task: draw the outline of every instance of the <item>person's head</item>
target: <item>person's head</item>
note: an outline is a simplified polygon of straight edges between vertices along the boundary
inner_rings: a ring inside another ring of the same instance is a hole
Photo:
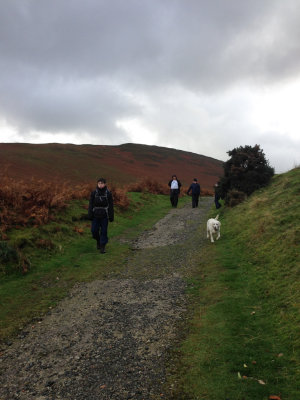
[[[172,180],[177,180],[177,176],[176,175],[172,175]]]
[[[106,185],[106,179],[104,178],[99,178],[97,182],[97,185],[99,189],[101,189],[105,187]]]
[[[193,182],[194,181],[196,184],[197,182],[197,178],[194,178]]]

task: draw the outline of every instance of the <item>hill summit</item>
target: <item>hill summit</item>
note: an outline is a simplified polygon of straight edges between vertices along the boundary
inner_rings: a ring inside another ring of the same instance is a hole
[[[2,173],[9,177],[24,180],[33,178],[54,181],[67,181],[76,183],[93,182],[100,176],[106,177],[108,181],[121,185],[135,182],[146,178],[150,178],[161,183],[167,183],[170,179],[172,174],[176,174],[183,184],[188,185],[196,176],[202,188],[210,189],[223,173],[222,161],[199,154],[163,147],[129,143],[115,146],[101,145],[87,145],[59,144],[55,143],[45,144],[10,143],[0,143],[0,166]]]

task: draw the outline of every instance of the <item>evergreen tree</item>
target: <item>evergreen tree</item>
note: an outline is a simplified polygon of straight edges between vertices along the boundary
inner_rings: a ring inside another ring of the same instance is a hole
[[[267,185],[274,174],[274,169],[269,166],[268,160],[266,160],[265,155],[259,145],[252,147],[248,145],[239,147],[227,152],[231,156],[229,160],[225,162],[223,166],[224,170],[224,175],[220,181],[219,195],[226,200],[226,204],[230,204],[233,192],[235,198],[241,198],[241,200],[255,191],[260,188]],[[235,201],[236,204],[241,201]]]

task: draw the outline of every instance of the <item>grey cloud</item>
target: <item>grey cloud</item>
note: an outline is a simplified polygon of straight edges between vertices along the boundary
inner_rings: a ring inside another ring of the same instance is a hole
[[[4,57],[28,65],[32,65],[52,73],[71,75],[90,78],[104,74],[110,76],[120,69],[132,68],[133,64],[137,67],[146,60],[150,61],[156,53],[159,46],[159,41],[155,39],[155,33],[153,20],[157,13],[153,7],[137,0],[126,2],[119,0],[109,2],[96,0],[89,0],[84,2],[77,0],[71,2],[58,0],[48,1],[42,0],[38,2],[34,1],[26,1],[27,6],[14,1],[1,6],[6,12],[2,14],[0,32],[2,39],[0,48]]]
[[[0,36],[2,39],[0,47],[3,57],[17,64],[32,65],[38,69],[56,74],[79,77],[90,79],[101,76],[113,76],[118,75],[125,77],[131,82],[135,80],[141,85],[179,82],[181,84],[204,89],[220,87],[246,77],[259,77],[267,79],[282,73],[296,73],[299,63],[299,57],[296,52],[298,48],[298,27],[299,13],[296,8],[291,8],[295,1],[286,1],[282,7],[282,1],[274,0],[243,2],[235,0],[210,2],[204,1],[146,1],[130,0],[125,2],[121,0],[107,1],[89,0],[85,2],[75,0],[71,2],[54,0],[50,1],[41,0],[22,2],[14,1],[2,3],[1,12]],[[265,30],[269,30],[270,38],[265,38]]]
[[[120,142],[130,137],[115,125],[119,119],[140,118],[160,136],[158,140],[181,148],[192,147],[198,142],[200,125],[204,127],[211,140],[196,151],[215,152],[206,154],[219,157],[237,143],[241,131],[251,137],[255,137],[255,129],[247,123],[247,105],[232,104],[231,113],[215,97],[224,98],[231,89],[240,85],[267,85],[291,79],[299,75],[300,60],[299,25],[300,10],[297,0],[254,0],[250,1],[230,0],[188,0],[85,0],[38,0],[0,0],[0,115],[24,134],[36,131],[62,132],[79,135],[83,131],[102,140]],[[173,87],[182,89],[181,94],[191,94],[202,99],[203,118],[208,117],[207,126],[199,121],[190,122],[194,115],[188,110],[199,106],[198,102],[186,104],[190,99],[186,97],[174,97]],[[176,106],[169,107],[168,102],[177,102]],[[237,122],[231,120],[236,112]],[[223,114],[225,126],[220,123]],[[218,137],[218,128],[224,133]],[[230,115],[230,122],[225,116]]]
[[[91,81],[74,81],[70,80],[49,78],[45,81],[39,77],[34,86],[26,79],[16,82],[9,82],[0,84],[1,93],[6,92],[6,97],[0,99],[0,114],[4,114],[9,122],[13,125],[18,125],[20,131],[40,130],[72,132],[81,132],[88,131],[99,136],[112,135],[120,135],[120,130],[115,127],[115,120],[129,114],[134,115],[140,112],[138,105],[133,103],[131,99],[120,91],[113,83],[99,80]]]

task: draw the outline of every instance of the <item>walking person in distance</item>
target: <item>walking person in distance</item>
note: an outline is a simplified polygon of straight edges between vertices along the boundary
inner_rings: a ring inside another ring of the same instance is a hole
[[[221,203],[219,201],[221,197],[219,192],[220,188],[218,183],[217,183],[214,185],[214,189],[215,193],[214,198],[216,209],[219,209],[221,207]]]
[[[200,190],[200,186],[198,183],[196,178],[194,178],[193,182],[190,186],[187,192],[188,196],[191,191],[192,197],[192,208],[194,208],[198,207],[199,198],[201,189]]]
[[[180,193],[180,189],[181,185],[180,181],[178,180],[176,175],[173,175],[171,180],[169,181],[168,185],[170,188],[170,199],[172,207],[175,207],[176,209],[178,202],[178,197]]]
[[[97,188],[91,194],[89,203],[88,216],[92,222],[91,227],[92,237],[96,240],[97,244],[97,249],[99,249],[101,253],[105,253],[105,247],[108,241],[108,235],[107,237],[108,227],[108,221],[113,222],[114,218],[114,213],[113,200],[111,192],[107,189],[106,182],[105,178],[99,178],[97,182]]]

